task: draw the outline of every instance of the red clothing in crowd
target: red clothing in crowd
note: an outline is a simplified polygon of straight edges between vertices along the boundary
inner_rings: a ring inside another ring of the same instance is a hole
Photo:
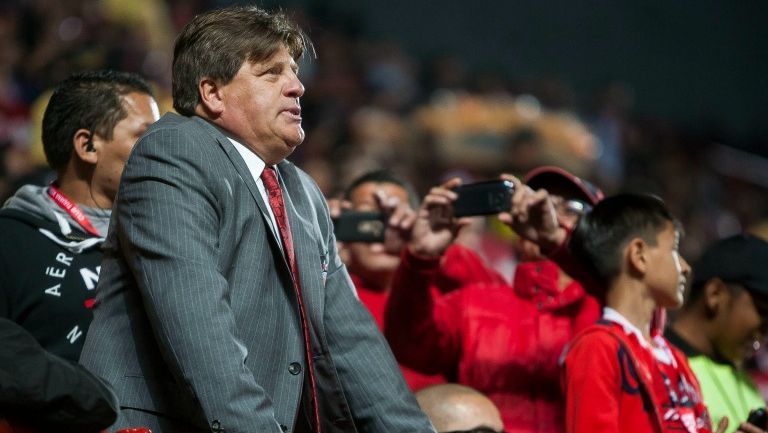
[[[525,263],[518,265],[512,288],[508,283],[471,284],[435,299],[429,289],[435,283],[439,265],[439,260],[418,258],[406,251],[400,268],[396,274],[387,310],[386,335],[397,358],[402,363],[424,373],[445,375],[456,382],[470,386],[487,395],[499,407],[507,432],[563,432],[564,400],[561,393],[558,360],[566,343],[580,330],[599,318],[599,306],[575,281],[560,291],[558,266],[548,261]],[[472,263],[474,273],[482,273],[483,262]]]
[[[492,269],[482,266],[482,259],[473,251],[455,244],[446,250],[443,262],[436,274],[436,280],[439,284],[430,288],[433,297],[438,297],[443,292],[447,292],[475,281],[490,284],[504,282],[503,277]],[[374,290],[361,278],[354,274],[350,274],[360,300],[367,308],[382,331],[384,330],[384,322],[385,310],[389,297],[390,291]],[[403,365],[399,366],[408,385],[414,391],[432,384],[445,383],[445,378],[443,374],[426,374],[420,373]]]
[[[611,433],[622,432],[641,433],[650,432],[657,433],[678,432],[699,433],[712,432],[711,424],[707,410],[702,401],[700,387],[683,354],[673,347],[659,334],[653,336],[655,347],[650,346],[633,326],[612,321],[603,320],[585,330],[576,337],[568,350],[563,371],[563,383],[566,395],[566,432],[571,433]]]

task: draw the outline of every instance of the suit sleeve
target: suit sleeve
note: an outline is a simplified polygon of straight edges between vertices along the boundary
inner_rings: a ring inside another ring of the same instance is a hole
[[[566,401],[566,433],[614,433],[619,431],[619,400],[621,393],[620,375],[617,359],[618,343],[610,337],[594,332],[577,338],[567,353],[563,370],[563,383]]]
[[[336,251],[334,237],[330,233],[328,242],[331,260],[327,277],[324,319],[327,342],[356,426],[360,432],[435,432],[431,424],[419,408],[413,395],[406,385],[398,366],[387,344],[367,310],[355,295],[355,290],[351,280]]]
[[[47,352],[32,336],[17,324],[7,319],[0,319],[0,403],[0,418],[5,416],[12,417],[22,423],[45,427],[45,431],[78,432],[94,432],[107,427],[113,423],[117,416],[117,401],[112,391],[96,377],[81,366],[67,361]]]
[[[455,370],[461,350],[462,291],[458,290],[442,296],[435,296],[431,287],[435,278],[439,271],[440,263],[438,259],[423,259],[415,256],[405,249],[402,256],[402,261],[393,279],[392,290],[386,309],[385,334],[398,360],[405,365],[425,374],[448,374]]]
[[[227,298],[228,283],[217,267],[218,238],[220,209],[214,188],[218,170],[210,164],[199,138],[175,129],[164,129],[144,137],[135,148],[126,166],[116,204],[118,237],[121,248],[139,288],[147,315],[164,359],[176,376],[176,381],[191,391],[198,398],[208,423],[219,420],[226,432],[280,432],[271,401],[245,364],[246,350],[238,340],[233,312]]]

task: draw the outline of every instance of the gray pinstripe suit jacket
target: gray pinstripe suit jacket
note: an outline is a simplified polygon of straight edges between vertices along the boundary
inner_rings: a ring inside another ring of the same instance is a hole
[[[92,322],[80,362],[113,385],[123,409],[113,429],[149,424],[154,433],[212,431],[218,425],[228,433],[292,431],[303,384],[305,367],[302,331],[289,267],[267,222],[266,206],[241,156],[223,134],[203,119],[167,114],[147,131],[131,153],[122,178],[107,239]],[[346,270],[339,259],[325,201],[313,180],[286,160],[278,165],[293,237],[304,300],[310,321],[323,432],[373,431],[377,432],[434,431],[405,385],[389,349],[366,310],[357,299]]]

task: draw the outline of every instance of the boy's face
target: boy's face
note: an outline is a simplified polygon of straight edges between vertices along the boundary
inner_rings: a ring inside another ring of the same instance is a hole
[[[657,242],[656,246],[648,245],[648,271],[646,275],[646,281],[656,302],[662,307],[671,308],[679,308],[683,302],[686,283],[691,271],[690,266],[678,252],[679,242],[679,234],[670,221],[657,236]]]

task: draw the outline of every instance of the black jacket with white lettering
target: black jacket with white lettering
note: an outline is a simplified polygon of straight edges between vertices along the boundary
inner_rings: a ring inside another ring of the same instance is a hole
[[[6,205],[0,212],[0,317],[5,317],[19,324],[35,337],[45,349],[63,358],[77,362],[92,315],[91,308],[102,255],[100,248],[103,239],[85,233],[77,226],[60,217],[49,217],[53,210],[40,198],[38,213],[23,207]]]

